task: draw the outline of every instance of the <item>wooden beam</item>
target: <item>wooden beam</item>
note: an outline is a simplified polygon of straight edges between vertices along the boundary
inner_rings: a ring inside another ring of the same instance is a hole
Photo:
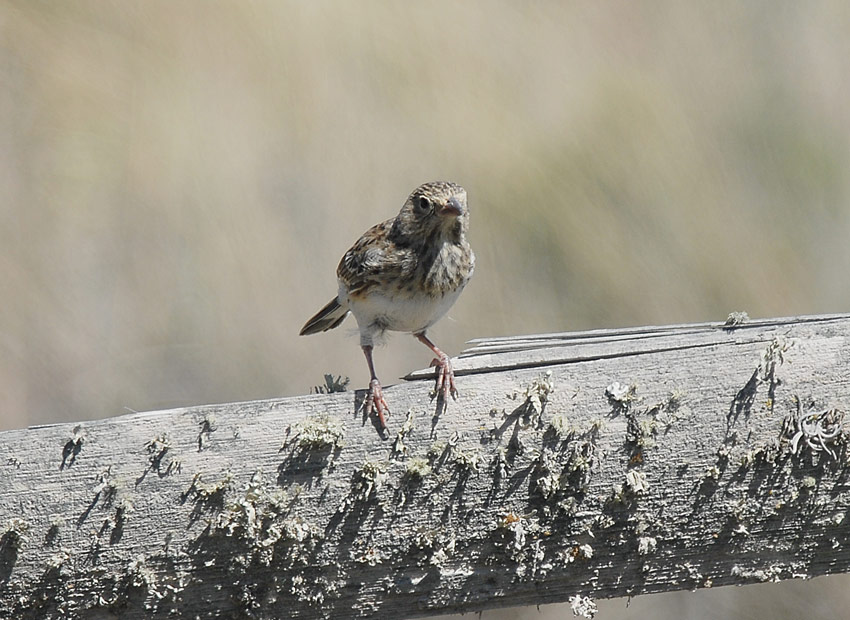
[[[850,480],[843,413],[850,398],[850,315],[749,321],[739,325],[701,324],[478,340],[455,361],[461,398],[444,409],[430,398],[432,371],[414,372],[405,383],[386,389],[391,439],[385,442],[361,410],[363,391],[140,413],[76,424],[58,424],[0,433],[0,617],[26,618],[405,617],[572,600],[577,611],[593,613],[590,599],[815,576],[850,571]]]

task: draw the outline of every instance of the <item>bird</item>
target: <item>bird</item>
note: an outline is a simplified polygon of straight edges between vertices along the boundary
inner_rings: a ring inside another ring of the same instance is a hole
[[[360,342],[371,377],[365,403],[366,415],[377,414],[382,434],[387,432],[386,417],[390,411],[374,366],[373,349],[376,341],[381,341],[387,331],[411,333],[436,355],[431,364],[437,374],[434,395],[440,396],[445,405],[450,394],[457,401],[458,394],[450,358],[427,337],[426,331],[449,311],[474,273],[475,258],[467,238],[469,215],[466,189],[452,182],[435,181],[421,184],[409,195],[397,215],[368,229],[342,257],[337,269],[338,294],[302,326],[300,335],[320,333],[337,327],[352,313],[358,325]]]

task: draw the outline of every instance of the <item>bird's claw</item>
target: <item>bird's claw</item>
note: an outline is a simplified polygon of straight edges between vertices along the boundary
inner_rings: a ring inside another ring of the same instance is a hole
[[[365,403],[365,408],[368,414],[376,413],[379,419],[382,432],[386,432],[387,430],[385,415],[389,415],[390,411],[387,403],[383,396],[381,384],[376,378],[370,381],[369,391]]]
[[[458,398],[458,392],[455,386],[453,369],[450,359],[447,355],[443,354],[441,356],[433,359],[431,363],[431,367],[435,367],[437,372],[435,390],[435,394],[442,395],[443,402],[447,402],[449,395],[456,401]]]

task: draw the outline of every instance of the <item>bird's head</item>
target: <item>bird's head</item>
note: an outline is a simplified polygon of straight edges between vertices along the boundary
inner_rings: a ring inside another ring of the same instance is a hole
[[[461,186],[450,182],[438,181],[422,184],[411,193],[401,210],[396,223],[403,228],[405,233],[412,236],[430,237],[437,233],[454,241],[460,241],[467,230],[468,220],[467,193]]]

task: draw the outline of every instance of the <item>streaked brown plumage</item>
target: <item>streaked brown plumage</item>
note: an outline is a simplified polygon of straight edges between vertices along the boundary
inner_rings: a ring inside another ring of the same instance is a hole
[[[450,359],[425,336],[425,331],[448,311],[472,275],[474,267],[474,256],[466,238],[469,217],[465,189],[453,183],[440,181],[422,184],[408,197],[397,216],[372,227],[345,253],[337,269],[339,294],[305,324],[300,333],[304,335],[332,329],[340,325],[350,311],[354,315],[359,327],[361,344],[371,373],[370,391],[366,403],[367,410],[377,412],[382,428],[386,430],[385,415],[389,410],[374,369],[372,354],[375,338],[387,331],[411,332],[437,355],[432,364],[437,370],[437,392],[446,401],[449,395],[457,396]]]

